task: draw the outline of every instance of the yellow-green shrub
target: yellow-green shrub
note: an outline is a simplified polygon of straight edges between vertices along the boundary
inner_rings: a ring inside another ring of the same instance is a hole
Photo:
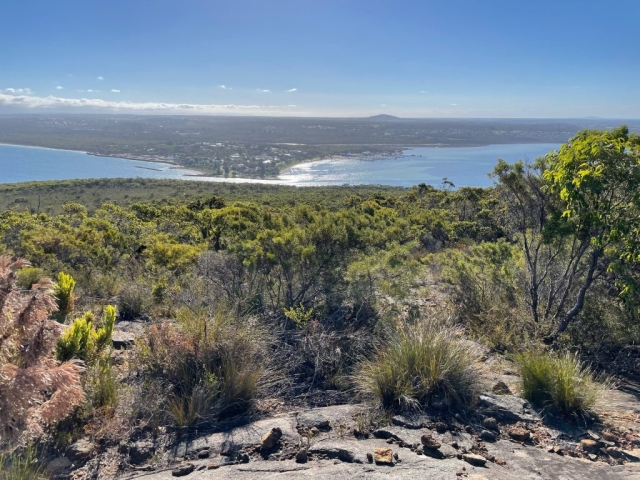
[[[59,361],[66,361],[74,358],[87,361],[94,360],[100,353],[111,341],[112,334],[115,323],[116,315],[115,307],[111,306],[106,306],[103,315],[102,325],[96,329],[94,319],[94,313],[88,312],[73,322],[61,336],[56,347],[56,355]]]
[[[54,293],[58,309],[55,315],[56,319],[61,322],[64,322],[69,314],[73,311],[75,304],[75,298],[74,291],[76,283],[72,276],[59,271],[54,288]]]

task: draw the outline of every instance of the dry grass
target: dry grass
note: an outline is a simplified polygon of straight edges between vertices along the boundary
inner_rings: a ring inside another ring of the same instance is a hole
[[[182,427],[212,421],[217,417],[247,411],[270,375],[267,347],[269,336],[259,325],[251,320],[219,313],[210,318],[186,310],[181,312],[177,323],[161,323],[151,327],[138,346],[138,368],[147,381],[168,392],[163,409],[177,426]]]

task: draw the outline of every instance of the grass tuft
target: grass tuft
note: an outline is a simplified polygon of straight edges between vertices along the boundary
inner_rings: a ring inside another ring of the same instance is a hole
[[[460,338],[459,330],[430,323],[409,328],[393,339],[388,347],[378,349],[372,359],[364,361],[360,366],[356,379],[356,384],[361,391],[374,395],[385,408],[392,409],[403,407],[420,407],[429,406],[435,398],[443,399],[448,405],[469,405],[473,403],[478,393],[478,372],[476,367],[477,355],[475,349]]]
[[[162,408],[173,423],[180,427],[187,427],[213,421],[219,417],[241,413],[249,409],[271,374],[267,347],[269,335],[258,323],[250,319],[238,318],[221,312],[211,317],[186,310],[180,310],[177,323],[161,323],[150,327],[138,346],[139,368],[146,381],[162,389],[167,389],[169,394]]]
[[[569,416],[580,416],[592,411],[604,391],[604,385],[597,381],[591,368],[583,364],[577,356],[569,353],[559,354],[553,354],[540,350],[530,350],[516,355],[515,360],[520,370],[522,396],[541,408]]]
[[[42,466],[37,457],[36,450],[34,446],[29,446],[23,449],[17,450],[7,453],[0,452],[0,480],[46,480],[47,477]]]

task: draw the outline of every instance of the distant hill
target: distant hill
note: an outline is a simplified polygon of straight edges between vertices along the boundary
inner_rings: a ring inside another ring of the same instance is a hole
[[[385,122],[398,121],[403,120],[400,118],[392,115],[384,114],[378,114],[380,115],[370,116],[372,117],[367,117],[367,120],[379,122]]]

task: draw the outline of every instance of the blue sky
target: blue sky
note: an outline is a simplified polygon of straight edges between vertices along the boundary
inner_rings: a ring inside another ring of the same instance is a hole
[[[4,0],[0,33],[0,113],[16,112],[177,113],[324,116],[362,116],[385,113],[406,117],[581,117],[640,118],[640,51],[637,47],[640,28],[640,0],[597,1],[593,0],[415,0],[227,1],[207,0],[48,1]]]

